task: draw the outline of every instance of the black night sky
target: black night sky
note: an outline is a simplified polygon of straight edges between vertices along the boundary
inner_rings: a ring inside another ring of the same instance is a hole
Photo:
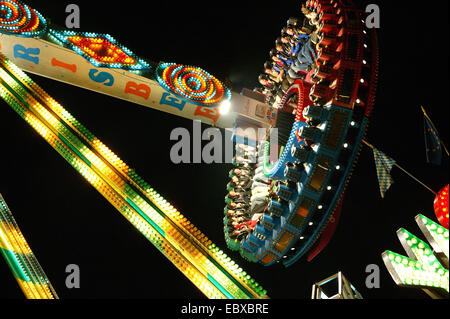
[[[383,201],[380,197],[372,150],[363,148],[345,196],[342,216],[334,238],[327,248],[311,263],[302,260],[289,268],[251,264],[226,249],[222,224],[225,190],[231,166],[226,164],[171,164],[169,153],[173,143],[169,138],[170,132],[178,126],[193,130],[191,121],[55,81],[32,75],[33,79],[126,162],[265,288],[272,299],[310,299],[312,284],[341,270],[366,299],[428,299],[423,291],[397,287],[387,271],[381,258],[382,251],[390,250],[406,255],[396,235],[397,228],[403,227],[419,237],[424,238],[413,219],[419,212],[435,220],[432,194],[395,167],[391,173],[395,182]],[[30,127],[2,100],[0,106],[1,171],[0,188],[21,229],[60,297],[65,299],[78,298],[205,298],[198,290]],[[150,60],[196,65],[221,79],[230,78],[235,92],[256,86],[259,73],[288,17],[300,15],[300,2],[291,0],[282,2],[240,1],[201,2],[143,1],[125,2],[76,0],[81,9],[81,31],[108,33],[137,54]],[[448,145],[449,81],[448,0],[426,7],[406,0],[384,1],[367,1],[380,5],[382,17],[379,33],[381,63],[377,99],[367,135],[368,140],[437,192],[448,183],[448,156],[440,167],[426,164],[421,105],[425,107],[439,131],[442,141]],[[26,2],[58,25],[64,25],[66,1],[30,1]],[[5,263],[0,259],[0,298],[22,299],[23,295]],[[380,265],[382,288],[369,290],[365,286],[365,267],[370,264]],[[65,266],[77,263],[81,269],[81,288],[69,290],[65,286]]]

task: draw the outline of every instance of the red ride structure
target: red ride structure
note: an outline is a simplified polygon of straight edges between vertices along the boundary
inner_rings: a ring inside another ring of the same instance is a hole
[[[378,42],[376,29],[369,29],[366,25],[366,13],[351,1],[327,0],[311,0],[306,2],[306,9],[316,14],[319,22],[317,31],[318,41],[314,48],[317,52],[316,67],[290,85],[280,103],[275,127],[278,131],[279,160],[274,163],[270,162],[268,153],[271,145],[269,141],[260,141],[258,157],[264,149],[264,158],[257,164],[263,166],[264,173],[275,186],[276,196],[272,196],[258,224],[240,243],[228,241],[230,249],[238,250],[245,259],[268,266],[281,262],[287,268],[304,256],[309,261],[319,254],[327,245],[335,232],[340,215],[345,191],[357,159],[375,101],[378,73]]]
[[[449,229],[449,185],[446,185],[436,196],[434,202],[434,208],[436,216],[440,224],[444,227],[448,229]]]

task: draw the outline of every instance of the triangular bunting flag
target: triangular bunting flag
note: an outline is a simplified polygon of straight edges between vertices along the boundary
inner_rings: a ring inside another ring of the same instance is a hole
[[[384,154],[377,149],[373,148],[375,161],[377,172],[379,183],[381,196],[383,199],[386,192],[394,182],[390,174],[391,169],[395,165],[395,161]]]

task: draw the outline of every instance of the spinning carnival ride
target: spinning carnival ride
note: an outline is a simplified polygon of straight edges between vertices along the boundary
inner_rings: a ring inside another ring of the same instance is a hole
[[[286,93],[278,109],[265,103],[253,94],[233,94],[216,78],[201,68],[165,62],[156,63],[140,58],[109,35],[68,31],[49,24],[40,13],[17,0],[1,0],[0,5],[0,43],[1,47],[0,92],[2,98],[81,174],[128,220],[209,298],[267,298],[266,291],[222,251],[70,114],[27,76],[20,69],[180,116],[223,128],[279,128],[282,153],[277,161],[271,163],[268,158],[269,142],[262,139],[256,142],[265,149],[264,173],[272,179],[281,181],[277,191],[280,200],[270,202],[267,212],[249,236],[241,242],[227,242],[234,250],[239,249],[244,258],[267,265],[273,264],[282,258],[285,265],[289,266],[304,255],[315,245],[311,258],[323,249],[331,237],[339,214],[345,187],[356,159],[374,101],[378,61],[376,31],[365,29],[365,13],[348,1],[308,1],[306,6],[319,14],[321,23],[318,47],[318,70],[309,74],[310,82],[297,80]],[[294,118],[283,109],[290,103],[296,103],[298,111]],[[27,264],[18,258],[15,265],[27,272]],[[316,127],[306,123],[306,118],[316,119]],[[246,139],[234,134],[234,142],[239,143]]]
[[[260,141],[259,149],[265,150],[262,154],[265,175],[273,180],[280,180],[276,192],[279,198],[270,202],[261,220],[247,238],[237,245],[228,239],[229,247],[240,251],[241,255],[249,261],[257,261],[268,267],[281,260],[285,266],[290,266],[309,252],[308,260],[314,258],[327,244],[333,235],[340,213],[344,192],[360,149],[362,141],[374,103],[378,68],[378,51],[376,31],[366,29],[364,12],[354,8],[350,2],[330,1],[307,1],[307,8],[318,13],[320,21],[318,49],[318,69],[306,75],[306,80],[296,80],[289,89],[280,104],[276,126],[279,130],[281,151],[278,162],[269,163],[270,141]],[[286,110],[291,103],[296,103],[297,111],[295,116]]]

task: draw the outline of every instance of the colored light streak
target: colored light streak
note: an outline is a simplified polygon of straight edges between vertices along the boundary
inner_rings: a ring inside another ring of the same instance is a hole
[[[199,68],[190,66],[185,66],[173,63],[161,63],[156,70],[156,77],[159,84],[168,91],[174,93],[195,104],[205,106],[218,106],[222,101],[230,100],[231,96],[231,91],[225,87],[219,80],[207,72]]]
[[[419,287],[424,289],[437,288],[445,290],[448,296],[449,290],[448,251],[449,239],[449,235],[448,230],[422,215],[418,215],[416,218],[417,223],[434,248],[434,250],[425,242],[412,234],[403,228],[397,231],[398,238],[407,253],[408,257],[389,251],[385,251],[382,255],[383,260],[389,272],[397,285],[408,287]],[[444,265],[440,262],[444,261]]]
[[[150,65],[142,59],[136,56],[132,51],[118,43],[113,37],[107,34],[100,34],[89,32],[61,31],[50,29],[48,34],[50,39],[57,43],[74,51],[83,57],[95,66],[102,67],[115,68],[129,70],[147,70],[151,69]]]
[[[0,73],[1,80],[0,91],[1,95],[16,112],[20,115],[81,174],[128,220],[150,241],[209,298],[266,298],[266,291],[249,276],[161,196],[70,114],[6,58],[2,57]]]
[[[25,239],[16,222],[12,214],[0,193],[0,250],[25,296],[29,299],[57,299],[58,297],[50,282]]]
[[[0,32],[11,34],[18,36],[31,37],[36,37],[45,33],[47,28],[47,23],[44,17],[37,11],[17,0],[2,0],[0,3]]]

